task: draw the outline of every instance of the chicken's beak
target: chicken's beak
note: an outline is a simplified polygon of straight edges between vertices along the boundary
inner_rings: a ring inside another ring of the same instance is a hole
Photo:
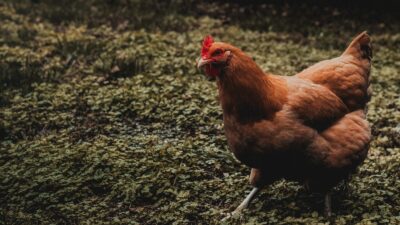
[[[211,60],[207,59],[200,58],[197,63],[197,68],[200,69],[205,65],[209,63],[210,61]]]

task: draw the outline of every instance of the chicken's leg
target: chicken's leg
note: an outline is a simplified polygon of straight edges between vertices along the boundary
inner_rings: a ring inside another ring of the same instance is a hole
[[[240,214],[240,213],[243,209],[247,208],[251,201],[257,194],[260,190],[260,188],[256,187],[255,186],[252,190],[242,202],[235,210],[227,215],[222,221],[223,221],[233,216],[233,215]]]
[[[325,208],[324,209],[324,213],[326,218],[330,218],[332,214],[331,209],[331,193],[329,192],[328,191],[325,195],[324,204]]]

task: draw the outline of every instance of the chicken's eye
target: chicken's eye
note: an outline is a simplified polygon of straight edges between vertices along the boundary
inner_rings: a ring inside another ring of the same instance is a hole
[[[212,55],[212,56],[216,56],[222,54],[223,50],[222,52],[222,49],[219,49],[215,50],[213,54]]]

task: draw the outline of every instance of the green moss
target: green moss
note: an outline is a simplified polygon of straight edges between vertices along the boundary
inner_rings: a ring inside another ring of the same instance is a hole
[[[228,150],[224,136],[221,111],[216,99],[217,94],[216,85],[207,81],[195,68],[195,60],[199,56],[200,42],[205,34],[211,33],[219,40],[230,42],[252,55],[262,68],[277,74],[292,75],[318,61],[339,55],[351,38],[363,29],[368,29],[373,39],[374,55],[372,78],[374,96],[369,105],[368,118],[373,126],[374,137],[368,159],[351,181],[348,193],[337,190],[333,194],[336,224],[395,224],[400,222],[399,142],[400,98],[399,56],[396,52],[400,44],[399,26],[385,21],[386,17],[367,23],[355,17],[345,20],[356,27],[343,25],[343,18],[333,21],[327,17],[328,8],[318,13],[317,7],[299,17],[295,8],[284,9],[279,5],[260,6],[251,16],[246,12],[251,6],[202,2],[194,6],[182,1],[170,1],[156,6],[134,0],[128,1],[76,1],[66,7],[67,0],[57,4],[51,1],[18,1],[0,5],[0,85],[0,221],[13,224],[93,224],[215,224],[239,203],[250,188],[247,179],[249,169],[237,162]],[[321,215],[322,197],[307,194],[297,183],[281,181],[265,189],[241,218],[233,218],[229,223],[314,224],[327,222]],[[312,13],[316,15],[324,26],[306,22]],[[147,13],[152,10],[160,14]]]

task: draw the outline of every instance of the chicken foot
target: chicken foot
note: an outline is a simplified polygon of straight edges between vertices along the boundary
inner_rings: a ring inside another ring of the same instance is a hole
[[[247,208],[252,200],[258,193],[258,192],[262,189],[258,187],[254,187],[252,190],[241,203],[233,212],[229,213],[228,214],[225,218],[222,219],[222,221],[224,221],[230,218],[235,215],[240,214],[243,209]]]

